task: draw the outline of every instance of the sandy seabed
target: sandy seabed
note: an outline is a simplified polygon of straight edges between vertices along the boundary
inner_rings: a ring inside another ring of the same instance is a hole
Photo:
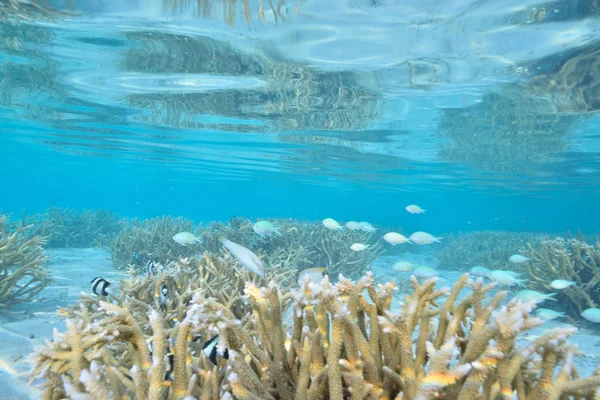
[[[90,281],[95,277],[100,276],[114,283],[125,276],[122,272],[114,269],[110,260],[110,255],[102,249],[57,249],[48,251],[50,258],[48,268],[52,271],[55,281],[37,296],[34,302],[21,304],[0,312],[0,400],[27,400],[40,398],[41,392],[28,384],[27,373],[31,367],[26,361],[27,356],[32,352],[35,346],[52,337],[53,328],[63,332],[66,328],[64,321],[57,318],[55,311],[60,306],[65,307],[75,305],[82,291],[91,293]],[[600,363],[600,336],[588,330],[580,328],[578,333],[571,338],[572,342],[578,344],[583,355],[576,358],[576,364],[582,376],[589,376]],[[433,267],[437,267],[437,261],[433,256],[407,253],[401,256],[385,256],[378,259],[372,264],[372,270],[377,281],[383,282],[393,279],[402,280],[409,279],[410,274],[395,272],[391,266],[397,261],[402,260]],[[530,331],[522,340],[530,341],[542,334],[548,329],[573,322],[566,319],[545,322],[541,327]],[[440,274],[438,286],[451,286],[463,272],[439,270]],[[400,301],[395,301],[392,309],[397,308]]]

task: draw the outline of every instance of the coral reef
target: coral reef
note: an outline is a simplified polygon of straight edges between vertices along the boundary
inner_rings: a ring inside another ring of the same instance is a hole
[[[110,250],[114,267],[125,270],[131,266],[140,269],[144,268],[149,259],[161,264],[166,264],[170,261],[193,256],[201,252],[198,245],[190,246],[184,246],[174,241],[173,236],[180,232],[196,232],[193,221],[185,218],[176,218],[169,216],[164,216],[141,221],[136,218],[131,220],[129,224],[122,229],[116,238],[104,241],[104,245]]]
[[[475,266],[480,265],[490,269],[520,269],[519,264],[511,264],[507,261],[511,255],[516,254],[523,248],[525,243],[530,243],[534,246],[549,238],[548,235],[536,233],[525,233],[494,231],[476,231],[478,232],[461,233],[457,235],[450,235],[437,255],[439,259],[441,267],[447,269],[465,271]]]
[[[279,228],[279,234],[261,238],[252,229],[254,221],[243,218],[233,218],[227,222],[213,222],[205,227],[199,227],[194,231],[192,221],[180,218],[163,217],[144,221],[133,220],[109,245],[115,267],[125,269],[131,265],[138,269],[143,268],[150,259],[163,265],[181,258],[192,257],[205,251],[216,254],[223,250],[219,238],[223,236],[252,250],[272,268],[278,266],[293,267],[297,270],[314,267],[326,268],[332,277],[341,273],[350,277],[361,277],[371,263],[382,252],[382,245],[376,244],[363,252],[355,252],[350,249],[351,244],[357,242],[368,243],[373,241],[373,235],[360,231],[332,231],[325,228],[321,223],[303,222],[273,219],[268,220]],[[181,231],[194,232],[202,239],[200,243],[190,246],[183,246],[173,241],[172,236]]]
[[[397,311],[391,310],[394,282],[377,286],[369,274],[355,284],[343,277],[333,286],[327,278],[320,284],[305,282],[295,291],[280,290],[274,281],[261,288],[249,281],[243,291],[252,311],[239,319],[221,302],[197,292],[187,305],[183,319],[175,320],[149,305],[142,314],[138,302],[112,303],[99,299],[93,311],[83,302],[75,315],[67,321],[67,332],[55,332],[53,341],[37,349],[30,359],[34,364],[31,377],[41,377],[46,399],[75,398],[104,399],[301,399],[435,399],[512,398],[527,399],[592,398],[600,385],[600,368],[590,377],[581,378],[572,361],[578,350],[566,340],[575,330],[571,328],[554,328],[526,345],[516,344],[522,333],[539,325],[542,321],[529,315],[534,305],[513,299],[501,306],[507,292],[499,292],[487,300],[487,293],[493,287],[480,281],[470,282],[464,274],[452,289],[435,290],[436,278],[420,284],[413,278],[413,293],[405,297],[405,304]],[[212,364],[202,349],[202,342],[219,335]],[[291,301],[293,323],[288,331],[283,322],[286,301]],[[468,287],[471,293],[459,301],[459,294]]]
[[[38,236],[33,236],[28,233],[33,228],[19,223],[10,224],[7,215],[0,215],[0,307],[7,307],[17,303],[28,301],[41,291],[49,282],[49,272],[44,266],[47,259],[41,246],[45,243],[45,238]]]
[[[80,248],[97,246],[103,241],[110,240],[118,234],[122,227],[123,223],[118,215],[108,210],[84,210],[80,212],[76,210],[56,207],[51,207],[43,214],[33,216],[25,219],[36,226],[32,234],[45,236],[47,240],[46,248],[62,248],[75,247]]]
[[[530,287],[536,290],[557,292],[556,298],[566,313],[578,318],[583,310],[600,306],[600,242],[597,238],[595,243],[591,245],[585,242],[584,238],[580,236],[578,239],[571,238],[567,239],[559,237],[543,241],[540,246],[529,245],[527,250],[522,253],[532,259],[525,264]],[[575,282],[575,284],[559,291],[552,289],[549,285],[554,279],[561,279]]]
[[[239,218],[231,220],[228,224],[216,223],[210,224],[203,234],[204,241],[207,251],[218,253],[220,246],[218,236],[223,235],[243,245],[254,249],[259,254],[264,254],[269,266],[281,260],[287,260],[286,264],[293,264],[300,270],[307,268],[318,267],[326,268],[332,277],[336,277],[341,273],[346,276],[358,278],[366,272],[367,268],[382,251],[382,245],[376,244],[362,252],[354,252],[349,249],[354,242],[367,243],[373,242],[373,234],[345,229],[341,231],[333,231],[326,228],[319,222],[302,222],[289,219],[270,219],[269,221],[279,228],[279,234],[264,238],[258,238],[252,229],[253,221],[246,219]]]

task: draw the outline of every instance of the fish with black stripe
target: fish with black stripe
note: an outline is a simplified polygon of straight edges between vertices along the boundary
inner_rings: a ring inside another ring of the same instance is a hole
[[[203,344],[202,349],[203,352],[214,365],[218,365],[217,362],[217,348],[218,340],[219,336],[217,335],[212,338]],[[228,349],[225,348],[221,357],[225,359],[229,359]]]
[[[95,295],[100,296],[107,296],[111,293],[106,289],[112,284],[105,279],[101,277],[95,277],[90,283],[92,286],[92,291]]]
[[[150,276],[155,276],[156,274],[156,269],[154,261],[151,258],[146,264],[145,270],[147,275]]]

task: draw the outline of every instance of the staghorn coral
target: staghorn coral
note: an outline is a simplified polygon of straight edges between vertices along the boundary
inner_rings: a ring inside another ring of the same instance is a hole
[[[79,248],[96,246],[104,240],[109,240],[115,237],[120,231],[122,226],[122,222],[118,215],[108,210],[84,210],[80,212],[76,210],[55,207],[51,207],[43,214],[25,218],[28,222],[36,225],[33,234],[47,237],[47,243],[46,247],[53,248],[79,247]]]
[[[522,253],[532,260],[525,264],[531,288],[537,290],[557,292],[556,298],[563,307],[566,312],[575,317],[579,317],[582,311],[586,309],[600,306],[600,241],[596,239],[595,244],[589,245],[581,236],[577,239],[567,239],[559,237],[543,241],[540,246],[533,246],[529,244],[527,249]],[[559,291],[555,291],[548,284],[556,279],[563,279],[576,282],[576,284]]]
[[[296,291],[283,293],[274,281],[262,288],[247,282],[244,294],[251,306],[251,317],[236,319],[228,308],[215,299],[196,294],[188,306],[185,317],[173,327],[156,310],[149,308],[144,326],[140,324],[129,307],[98,301],[98,316],[93,317],[82,304],[78,315],[68,321],[66,333],[55,333],[53,341],[38,349],[30,359],[35,363],[31,374],[44,379],[45,399],[74,398],[105,399],[109,398],[130,399],[332,399],[434,399],[516,398],[527,399],[592,398],[600,385],[600,367],[591,377],[581,378],[573,364],[576,348],[566,341],[575,329],[557,327],[523,346],[515,344],[521,333],[539,325],[541,321],[530,316],[533,306],[514,299],[500,306],[507,293],[499,292],[484,304],[491,285],[484,285],[482,281],[470,282],[464,274],[451,290],[435,290],[435,278],[420,284],[413,278],[413,291],[399,311],[391,312],[394,282],[378,286],[369,274],[356,284],[342,277],[335,286],[326,279],[319,285],[306,282]],[[222,356],[228,350],[228,360],[218,359],[215,366],[208,362],[196,338],[212,337],[219,334],[217,349]],[[293,298],[293,326],[286,332],[282,319],[286,302]],[[469,286],[471,292],[459,302],[459,293]]]
[[[213,222],[205,227],[200,227],[194,232],[203,240],[198,245],[185,247],[173,241],[172,236],[181,231],[193,231],[193,222],[186,219],[165,217],[141,222],[134,220],[130,226],[126,227],[116,239],[109,244],[114,264],[117,268],[124,269],[131,265],[138,269],[143,268],[149,259],[163,264],[187,257],[192,257],[205,251],[218,254],[222,248],[219,238],[223,236],[252,250],[271,267],[283,266],[292,267],[298,270],[314,267],[326,268],[333,277],[340,273],[352,277],[361,277],[372,262],[382,252],[382,246],[377,243],[364,252],[354,252],[349,249],[353,242],[370,243],[373,239],[373,235],[365,232],[346,230],[337,232],[326,229],[321,223],[301,222],[290,220],[269,219],[279,230],[280,234],[269,237],[261,238],[252,229],[254,221],[243,218],[233,218],[227,222]]]
[[[220,247],[217,236],[235,237],[234,241],[253,249],[259,254],[264,254],[268,265],[276,264],[282,260],[286,260],[284,264],[293,264],[300,270],[313,267],[319,267],[326,268],[330,275],[334,277],[341,273],[350,277],[359,277],[363,275],[368,267],[382,251],[383,247],[379,244],[375,244],[367,250],[362,252],[355,252],[350,250],[350,246],[355,242],[368,243],[372,242],[374,235],[360,231],[345,230],[341,231],[333,231],[326,228],[320,223],[278,219],[268,220],[279,228],[279,234],[266,238],[259,238],[252,229],[253,221],[240,218],[231,221],[229,226],[219,223],[209,225],[203,234],[204,242],[208,251],[217,252]]]
[[[193,256],[199,253],[198,246],[183,246],[172,239],[175,234],[185,231],[195,233],[193,221],[185,218],[175,218],[168,216],[164,216],[141,221],[136,218],[123,228],[117,237],[113,240],[104,240],[104,245],[110,250],[114,267],[121,269],[127,269],[130,265],[141,270],[151,258],[156,263],[164,264],[182,258]]]
[[[41,291],[49,282],[49,272],[44,266],[47,259],[41,246],[45,243],[45,238],[38,236],[34,236],[29,233],[33,226],[20,224],[9,224],[7,215],[0,215],[0,307],[7,307],[17,303],[28,301]]]
[[[519,265],[508,263],[508,259],[511,255],[519,253],[524,243],[531,243],[535,245],[549,238],[548,235],[536,233],[525,233],[494,231],[479,231],[475,232],[461,233],[458,236],[450,235],[437,256],[440,262],[440,266],[446,269],[459,270],[463,271],[468,270],[474,266],[481,265],[492,270],[497,269],[512,269],[519,268]]]

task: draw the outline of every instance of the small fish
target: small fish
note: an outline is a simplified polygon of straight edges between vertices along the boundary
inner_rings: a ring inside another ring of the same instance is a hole
[[[159,298],[159,303],[161,307],[166,307],[169,296],[169,289],[167,285],[163,282],[160,289]]]
[[[418,266],[413,269],[412,274],[419,279],[427,279],[435,277],[439,275],[438,271],[434,268],[425,266]]]
[[[398,244],[411,243],[411,241],[403,235],[395,232],[389,232],[384,235],[383,238],[385,241],[394,246]]]
[[[538,317],[545,321],[547,321],[566,316],[566,314],[562,312],[558,312],[550,309],[540,308],[538,308],[535,313]]]
[[[575,281],[571,281],[559,279],[552,281],[549,286],[554,289],[560,290],[576,284],[576,282]]]
[[[324,226],[328,229],[335,230],[342,230],[343,228],[338,222],[331,218],[327,218],[322,221],[322,222]]]
[[[217,366],[217,359],[218,351],[217,347],[218,341],[219,336],[217,335],[212,338],[203,344],[202,349],[204,353],[213,364]],[[229,349],[225,348],[221,355],[226,361],[229,357],[228,350]]]
[[[110,294],[107,290],[107,288],[112,284],[106,280],[105,279],[100,277],[95,277],[90,283],[92,286],[92,291],[95,295],[100,296],[107,296]]]
[[[509,286],[514,285],[523,285],[525,280],[518,279],[515,275],[507,271],[498,270],[494,270],[489,273],[489,278],[494,281],[501,285]]]
[[[298,282],[299,286],[308,276],[310,281],[316,283],[320,283],[327,274],[326,268],[309,268],[301,271],[298,278]]]
[[[469,274],[476,277],[489,277],[489,276],[491,272],[492,271],[487,268],[482,266],[474,266],[469,270]]]
[[[173,236],[173,240],[178,243],[185,246],[191,245],[202,242],[202,238],[196,236],[189,232],[180,232]]]
[[[350,246],[351,250],[358,252],[366,250],[366,249],[370,246],[359,243],[355,243]]]
[[[255,273],[261,277],[265,277],[264,265],[262,261],[257,255],[247,248],[241,245],[231,241],[221,236],[220,241],[226,249],[227,248],[234,258],[247,268],[250,271]]]
[[[405,210],[412,214],[421,214],[426,212],[426,210],[421,208],[420,206],[413,204],[412,204],[405,207]]]
[[[373,227],[370,223],[365,221],[362,221],[358,223],[360,225],[362,230],[366,232],[375,232],[377,229]]]
[[[589,308],[585,310],[580,314],[580,315],[585,319],[591,322],[598,323],[600,323],[600,309],[596,308]]]
[[[525,302],[529,302],[533,301],[537,304],[539,304],[546,300],[552,300],[557,301],[553,297],[556,293],[545,294],[534,290],[525,289],[516,293],[515,297],[516,297]]]
[[[421,231],[420,231],[413,233],[409,238],[414,244],[424,245],[431,244],[435,242],[439,243],[443,237],[435,237],[432,235],[428,233]]]
[[[348,229],[353,230],[361,230],[362,228],[361,224],[355,221],[350,221],[345,224],[345,225]]]
[[[253,229],[255,233],[262,237],[269,237],[273,235],[273,234],[277,234],[281,235],[280,231],[279,233],[279,228],[276,228],[271,222],[267,221],[258,221],[253,225],[252,229]]]
[[[411,272],[415,267],[415,265],[409,262],[405,261],[399,261],[395,263],[394,264],[392,268],[394,271],[403,272]]]
[[[511,256],[510,255],[509,260],[510,262],[519,264],[530,260],[530,258],[524,256],[519,254],[515,254]]]
[[[156,275],[156,270],[154,262],[151,260],[149,260],[146,264],[145,270],[147,275],[149,276],[153,276]]]

